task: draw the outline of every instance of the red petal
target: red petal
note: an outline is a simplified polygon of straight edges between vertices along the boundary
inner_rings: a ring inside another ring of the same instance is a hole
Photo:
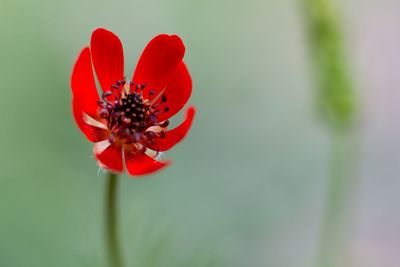
[[[168,150],[183,139],[186,135],[190,129],[195,115],[195,108],[193,107],[189,107],[186,113],[186,117],[184,122],[177,127],[167,132],[166,133],[164,138],[157,138],[155,142],[156,144],[153,146],[149,146],[149,149],[150,148],[157,151],[164,151]]]
[[[84,112],[81,107],[78,101],[74,100],[73,101],[73,114],[76,122],[81,131],[82,131],[89,141],[93,142],[97,142],[102,141],[108,138],[109,136],[109,131],[107,130],[92,126],[85,123],[83,119],[83,114]]]
[[[108,91],[115,82],[124,78],[124,65],[123,50],[122,45],[119,39],[116,35],[109,31],[101,28],[94,30],[91,39],[91,45],[92,59],[95,70],[99,81],[103,91]]]
[[[76,63],[75,64],[72,72],[71,81],[72,95],[73,93],[74,100],[79,102],[84,112],[85,112],[91,116],[95,116],[98,110],[97,101],[99,98],[97,91],[93,74],[90,56],[90,51],[88,47],[85,47],[81,52]]]
[[[110,144],[104,149],[99,149],[99,146],[104,145],[100,143],[96,143],[94,149],[95,156],[99,163],[100,167],[116,172],[122,172],[123,170],[122,149],[121,147],[117,147],[114,145]]]
[[[169,165],[171,163],[169,162],[161,162],[157,161],[152,158],[141,152],[137,152],[136,154],[130,153],[129,151],[125,150],[125,160],[127,169],[130,175],[136,176],[139,175],[145,175],[153,173]]]
[[[156,95],[165,87],[175,72],[184,55],[185,49],[183,42],[177,35],[171,35],[161,34],[152,39],[145,48],[136,67],[132,80],[138,84],[146,84],[147,86],[143,93],[146,99],[148,96],[149,89],[154,89],[156,91]]]
[[[192,90],[192,81],[188,70],[184,62],[180,62],[176,71],[174,75],[168,84],[165,91],[165,95],[167,96],[167,102],[159,108],[164,109],[164,107],[168,107],[170,111],[161,113],[158,117],[158,121],[163,121],[171,117],[181,110],[187,102],[190,97]]]
[[[98,116],[98,111],[97,100],[99,99],[93,75],[90,57],[90,49],[87,47],[82,50],[74,66],[71,79],[71,86],[73,97],[73,115],[78,126],[90,141],[95,142],[103,140],[108,137],[108,131],[86,124],[83,120],[83,112],[96,119]]]

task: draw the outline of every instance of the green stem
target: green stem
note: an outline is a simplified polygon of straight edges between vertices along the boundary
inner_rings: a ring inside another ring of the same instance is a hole
[[[355,100],[353,84],[349,70],[348,61],[343,43],[343,31],[341,24],[338,3],[334,0],[301,0],[308,32],[309,43],[317,90],[317,102],[320,113],[331,135],[329,166],[329,180],[327,184],[327,196],[325,204],[318,247],[317,262],[317,267],[333,267],[344,266],[347,240],[350,216],[349,212],[353,202],[351,198],[355,186],[354,165],[357,158],[357,150],[352,136],[354,123],[356,118],[357,104]]]
[[[123,266],[119,244],[117,228],[118,224],[117,215],[117,186],[118,178],[117,174],[110,172],[107,173],[105,208],[105,234],[107,251],[109,256],[109,267],[121,267]]]
[[[344,266],[348,241],[347,238],[351,223],[351,218],[350,214],[352,206],[352,193],[354,189],[355,178],[353,173],[351,173],[354,164],[356,164],[355,159],[356,150],[350,136],[347,132],[333,131],[331,138],[329,166],[329,175],[327,185],[327,194],[318,247],[317,262],[317,266],[322,267],[331,267]]]
[[[316,101],[320,116],[330,128],[337,129],[347,129],[352,127],[354,122],[354,117],[357,106],[355,100],[353,84],[349,70],[348,61],[343,43],[342,30],[340,23],[340,15],[335,5],[337,1],[331,0],[301,0],[303,6],[308,33],[309,44],[317,88]]]

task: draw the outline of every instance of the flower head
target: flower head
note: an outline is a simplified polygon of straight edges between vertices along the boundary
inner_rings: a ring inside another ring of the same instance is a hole
[[[183,60],[185,49],[184,44],[178,36],[161,34],[152,39],[145,48],[141,56],[130,81],[124,78],[124,61],[122,44],[117,36],[111,32],[104,29],[97,29],[92,33],[90,47],[85,47],[80,54],[73,69],[71,80],[73,112],[76,123],[89,141],[94,142],[94,155],[101,167],[114,172],[122,172],[125,167],[130,175],[143,175],[155,172],[166,166],[171,162],[157,160],[159,153],[168,150],[185,137],[191,126],[195,113],[194,107],[189,107],[186,112],[186,117],[183,123],[169,131],[169,119],[182,109],[191,95],[192,83],[189,72]],[[102,90],[101,96],[98,95],[92,65]]]

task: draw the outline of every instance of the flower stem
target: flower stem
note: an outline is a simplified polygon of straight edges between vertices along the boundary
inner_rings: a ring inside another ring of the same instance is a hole
[[[123,266],[119,244],[117,228],[118,224],[117,215],[117,184],[118,178],[117,174],[108,171],[107,176],[106,186],[105,207],[105,231],[106,245],[109,258],[109,267],[121,267]]]

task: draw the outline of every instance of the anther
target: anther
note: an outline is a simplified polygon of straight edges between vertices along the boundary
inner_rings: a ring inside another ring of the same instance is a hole
[[[132,136],[133,137],[133,141],[135,142],[139,142],[141,138],[141,134],[138,132],[134,132]]]
[[[164,121],[160,126],[163,128],[165,128],[169,125],[169,121],[168,120]]]
[[[109,115],[109,111],[106,109],[101,109],[100,113],[100,117],[105,118],[107,118]]]
[[[156,134],[156,133],[152,131],[148,131],[145,133],[149,138],[153,138]]]
[[[108,140],[111,144],[115,142],[115,138],[114,135],[110,135],[108,139]]]
[[[158,122],[157,121],[157,117],[153,115],[150,115],[149,117],[150,121],[152,121],[154,123]]]
[[[125,124],[129,124],[131,121],[131,119],[126,117],[124,118],[123,119],[123,123]]]
[[[98,106],[103,107],[104,107],[105,103],[103,102],[105,101],[99,100],[96,102]]]
[[[113,94],[112,93],[111,91],[107,91],[102,94],[103,99]]]

